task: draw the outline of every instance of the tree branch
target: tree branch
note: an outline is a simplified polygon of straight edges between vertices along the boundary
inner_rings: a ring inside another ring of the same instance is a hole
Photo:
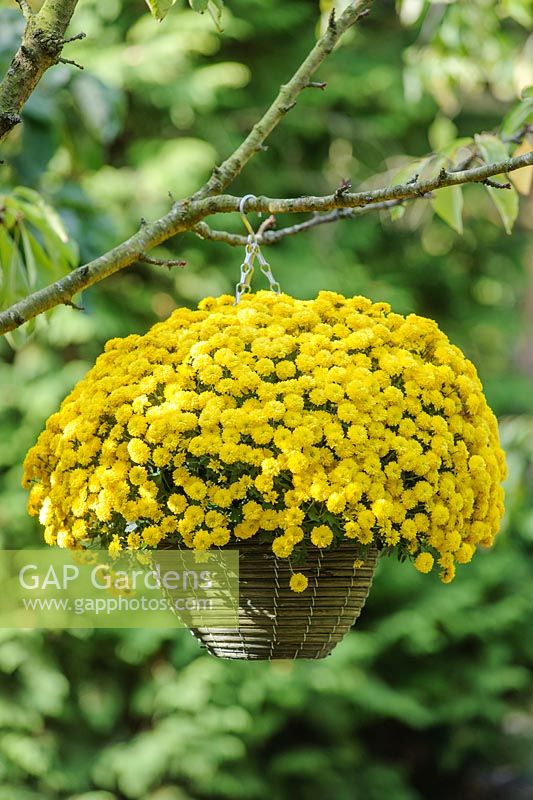
[[[62,49],[65,43],[64,35],[79,0],[46,0],[37,14],[32,12],[27,0],[17,0],[26,20],[26,25],[21,44],[0,84],[0,143],[15,126],[21,122],[20,112],[46,70],[60,61]]]
[[[259,212],[272,214],[285,213],[322,212],[338,208],[358,208],[385,201],[397,199],[414,199],[425,196],[432,192],[445,187],[470,183],[483,183],[487,178],[533,165],[533,151],[513,158],[459,171],[450,171],[442,170],[436,177],[413,181],[369,191],[335,193],[327,196],[310,196],[295,198],[271,198],[263,196],[248,200],[246,207],[247,212]],[[238,211],[240,199],[229,195],[222,195],[202,200],[194,205],[201,218],[211,214]]]
[[[177,267],[183,267],[187,265],[187,262],[183,260],[169,259],[164,259],[152,257],[145,254],[142,254],[137,260],[143,263],[158,266],[164,266],[168,268]]]
[[[259,232],[256,237],[257,241],[260,245],[268,245],[275,244],[287,237],[296,235],[321,225],[347,219],[353,219],[372,211],[385,210],[405,204],[405,200],[400,199],[382,202],[355,209],[350,208],[336,209],[327,213],[317,214],[301,223],[275,230],[268,230],[263,233]],[[205,222],[199,222],[193,230],[201,239],[222,242],[236,247],[246,245],[248,236],[211,229]]]
[[[325,88],[325,84],[310,83],[310,78],[331,52],[344,33],[362,17],[367,15],[373,0],[354,0],[345,10],[338,19],[331,13],[326,31],[318,40],[313,48],[288,83],[281,86],[278,94],[272,104],[239,147],[220,166],[216,167],[208,181],[191,199],[195,201],[223,191],[240,173],[249,160],[261,149],[264,142],[288,111],[293,108],[301,91],[311,86]]]
[[[18,4],[25,19],[28,20],[33,14],[30,6],[28,0],[16,0],[17,4]]]
[[[0,333],[5,333],[18,327],[39,314],[71,299],[73,295],[139,260],[148,251],[176,234],[196,228],[203,219],[215,213],[228,213],[238,211],[241,198],[229,195],[221,195],[198,200],[187,199],[174,205],[166,215],[152,223],[143,223],[139,231],[127,240],[100,257],[76,269],[60,280],[32,294],[0,313]],[[306,197],[282,199],[259,197],[248,201],[247,210],[274,213],[324,212],[336,209],[367,209],[383,207],[384,203],[426,197],[429,193],[448,186],[482,182],[488,178],[533,165],[533,151],[504,161],[455,172],[442,171],[434,178],[419,180],[366,192],[346,193],[336,193],[323,197]]]

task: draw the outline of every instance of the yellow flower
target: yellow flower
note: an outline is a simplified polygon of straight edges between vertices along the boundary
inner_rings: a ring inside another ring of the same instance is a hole
[[[198,550],[206,550],[211,546],[212,542],[210,534],[206,530],[201,530],[194,536],[193,543],[193,547]]]
[[[415,560],[414,564],[417,570],[423,573],[429,573],[433,567],[434,559],[430,553],[424,552],[418,555]]]
[[[167,501],[167,505],[170,511],[175,514],[179,514],[186,510],[187,504],[187,500],[184,496],[174,493],[170,495]]]
[[[155,547],[162,539],[163,533],[159,527],[154,525],[150,525],[143,530],[142,535],[144,541],[147,545]]]
[[[87,527],[85,521],[81,519],[77,519],[74,523],[72,529],[72,534],[75,539],[83,539],[87,534]]]
[[[211,539],[213,544],[217,546],[221,547],[229,543],[231,536],[230,529],[226,526],[220,526],[212,529],[211,534]]]
[[[130,434],[134,437],[142,436],[145,432],[148,424],[146,419],[139,415],[134,415],[129,418],[127,425],[127,429]]]
[[[137,438],[133,438],[128,443],[128,452],[133,462],[140,465],[145,464],[148,460],[151,452],[145,442]]]
[[[308,579],[304,574],[300,573],[293,573],[290,579],[290,586],[291,590],[297,593],[300,593],[306,590],[308,586]]]
[[[115,534],[112,539],[108,547],[108,552],[110,557],[114,559],[118,557],[119,554],[122,549],[122,547],[119,536]]]
[[[137,485],[141,485],[146,481],[148,476],[145,468],[140,466],[136,466],[131,468],[128,474],[129,479],[132,484]]]
[[[141,538],[139,534],[133,533],[129,533],[127,540],[128,548],[132,550],[137,550],[140,546],[141,542]]]
[[[206,496],[207,492],[207,488],[203,481],[199,480],[194,480],[184,486],[186,492],[192,499],[197,500],[202,500]]]
[[[314,528],[311,533],[311,542],[317,547],[323,548],[324,547],[328,547],[331,543],[333,539],[333,534],[330,528],[326,525],[322,525]]]
[[[475,551],[475,547],[471,544],[464,542],[454,554],[457,563],[464,564],[470,562]]]
[[[293,551],[294,547],[293,542],[286,536],[280,536],[275,538],[272,544],[272,549],[274,553],[277,557],[284,558],[289,557]]]

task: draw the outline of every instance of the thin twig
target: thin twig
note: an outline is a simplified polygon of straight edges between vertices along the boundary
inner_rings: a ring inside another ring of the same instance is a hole
[[[86,33],[82,32],[79,33],[74,35],[68,38],[64,39],[63,40],[63,45],[79,40],[82,40],[86,38]]]
[[[28,20],[33,16],[33,12],[29,4],[28,0],[16,0],[17,4],[18,4],[25,19]]]
[[[512,143],[519,144],[523,141],[524,137],[533,131],[533,124],[526,124],[512,136],[508,137],[503,137],[503,141],[507,143]]]
[[[262,149],[263,143],[289,110],[293,107],[301,91],[308,86],[312,76],[331,52],[343,34],[368,12],[373,0],[354,0],[345,10],[337,20],[333,14],[326,30],[289,81],[280,87],[280,91],[271,105],[243,142],[221,165],[216,167],[206,184],[192,196],[191,200],[198,200],[223,191],[240,173],[249,160]]]
[[[71,65],[81,70],[85,70],[84,69],[83,65],[82,65],[77,62],[73,60],[60,57],[57,62],[67,65]]]
[[[276,227],[276,223],[277,223],[275,215],[271,215],[262,222],[257,231],[256,235],[258,239],[261,239],[267,231],[271,230]]]
[[[270,220],[275,219],[273,215],[266,220],[258,230],[256,238],[259,244],[268,245],[277,243],[289,236],[293,236],[321,225],[332,223],[342,220],[351,219],[364,215],[368,212],[386,210],[402,205],[407,201],[401,200],[392,200],[355,209],[336,209],[330,212],[322,214],[317,214],[302,222],[276,230],[267,230],[262,227]],[[245,246],[247,242],[247,236],[230,233],[210,228],[205,222],[201,222],[192,230],[202,239],[222,242],[232,246]]]
[[[327,82],[310,81],[308,82],[307,82],[303,88],[316,88],[321,90],[325,90],[327,87]]]
[[[85,312],[85,308],[75,303],[71,300],[66,300],[61,304],[63,305],[71,307],[76,310],[81,312]]]
[[[512,187],[511,182],[501,183],[487,178],[480,182],[486,186],[497,189],[511,189]]]
[[[138,261],[152,265],[163,266],[168,268],[177,267],[183,267],[187,265],[187,262],[183,260],[167,259],[161,259],[143,254],[137,258],[137,262]]]

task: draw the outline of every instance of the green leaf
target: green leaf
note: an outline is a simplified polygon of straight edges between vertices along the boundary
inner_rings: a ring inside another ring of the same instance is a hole
[[[19,226],[24,255],[24,259],[31,289],[35,286],[37,282],[38,268],[34,253],[31,246],[30,235],[22,222]]]
[[[518,193],[514,187],[507,189],[498,189],[487,185],[487,189],[497,209],[502,221],[507,234],[511,233],[515,221],[518,215],[519,205]],[[506,146],[501,140],[494,136],[489,134],[482,134],[475,137],[478,148],[485,162],[490,163],[504,160],[509,157],[508,151]],[[507,183],[507,177],[501,173],[500,175],[494,176],[493,181],[501,183]]]
[[[221,26],[222,13],[224,6],[223,0],[209,0],[208,6],[208,10],[213,20],[218,31],[221,32],[223,30]]]
[[[5,334],[5,339],[13,350],[18,350],[26,344],[28,340],[33,336],[37,322],[33,319],[27,322],[23,325]]]
[[[440,153],[450,159],[453,159],[456,155],[458,150],[470,147],[474,141],[472,137],[459,137],[441,149]]]
[[[13,261],[15,257],[16,251],[13,240],[3,225],[0,226],[0,308],[9,306],[14,299],[12,292],[11,278],[13,265]]]
[[[8,195],[0,196],[1,217],[0,232],[0,307],[6,307],[18,301],[32,291],[46,285],[68,273],[77,261],[77,246],[69,238],[59,215],[47,204],[39,193],[26,187],[17,187]],[[13,347],[20,343],[15,338],[11,337]],[[25,326],[26,337],[32,326]]]
[[[462,219],[463,205],[463,196],[461,186],[451,186],[436,190],[435,195],[431,200],[431,204],[434,211],[453,229],[459,234],[463,234],[463,223]]]
[[[519,207],[519,201],[518,194],[515,188],[505,189],[499,189],[486,187],[499,213],[505,228],[507,234],[511,234],[514,223],[518,215]]]
[[[224,4],[223,0],[189,0],[190,7],[195,11],[202,13],[208,11],[213,20],[218,31],[222,33],[221,21]]]
[[[508,138],[512,137],[526,125],[533,124],[533,98],[529,97],[525,97],[521,102],[514,106],[504,118],[501,128],[501,133],[502,137]]]
[[[390,217],[393,222],[398,220],[402,218],[405,212],[405,206],[401,205],[398,205],[391,208],[389,214],[390,212]]]
[[[475,139],[476,144],[483,158],[486,163],[491,163],[505,160],[509,158],[508,148],[501,139],[491,134],[476,134]]]
[[[394,174],[391,181],[393,185],[401,185],[415,179],[417,175],[420,175],[428,160],[427,157],[423,159],[418,159],[402,167],[398,172]]]
[[[174,4],[177,0],[145,0],[152,14],[158,21],[162,21],[170,9]]]

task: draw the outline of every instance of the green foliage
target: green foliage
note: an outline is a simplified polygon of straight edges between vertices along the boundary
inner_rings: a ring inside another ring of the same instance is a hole
[[[501,136],[505,139],[509,139],[518,134],[526,126],[533,125],[533,87],[524,90],[521,101],[512,108],[504,118],[501,127]]]
[[[463,221],[462,217],[463,211],[463,192],[461,186],[451,186],[439,190],[431,200],[431,204],[434,211],[452,228],[459,234],[463,234]]]
[[[507,522],[494,550],[480,555],[447,587],[386,558],[381,564],[366,608],[352,633],[326,662],[262,664],[218,662],[202,654],[185,631],[0,632],[0,798],[8,800],[227,800],[334,798],[338,800],[448,800],[452,797],[494,800],[530,791],[532,645],[531,620],[533,382],[528,350],[530,277],[526,270],[527,233],[518,217],[512,237],[506,236],[485,186],[464,189],[464,236],[458,236],[424,199],[409,207],[396,222],[370,214],[288,240],[266,253],[285,291],[307,298],[324,288],[390,301],[400,313],[417,312],[433,317],[476,363],[493,407],[503,417],[502,433],[510,464]],[[168,190],[177,197],[193,190],[239,142],[312,44],[317,7],[297,0],[234,0],[224,12],[225,36],[219,37],[210,18],[178,4],[158,26],[140,4],[84,0],[76,12],[76,30],[86,30],[88,39],[70,44],[68,55],[86,65],[84,75],[64,65],[50,71],[26,108],[25,121],[3,146],[2,194],[9,198],[17,185],[30,184],[59,215],[83,262],[98,255],[137,228],[141,216],[151,219],[169,208]],[[460,163],[475,131],[496,131],[515,97],[515,78],[524,63],[528,2],[470,3],[402,2],[399,22],[385,2],[338,48],[316,77],[327,82],[326,92],[308,90],[234,186],[235,192],[288,196],[334,191],[344,177],[359,185],[380,171],[388,182],[407,163],[406,181],[415,173],[439,174],[435,152]],[[186,258],[187,268],[170,272],[139,264],[86,291],[83,313],[62,306],[48,325],[17,351],[0,342],[0,547],[36,546],[41,533],[25,511],[26,494],[20,487],[21,461],[48,417],[94,361],[108,337],[139,333],[179,305],[194,305],[201,296],[233,291],[243,253],[189,234],[169,242],[160,253]],[[0,68],[7,67],[24,22],[14,3],[0,0]],[[498,138],[510,138],[525,123],[522,113],[499,129]],[[212,224],[241,232],[240,220],[226,215]],[[413,163],[432,150],[428,163]]]
[[[518,194],[514,186],[510,185],[507,189],[501,189],[490,186],[487,187],[488,191],[491,196],[503,222],[507,234],[511,233],[515,221],[518,215]],[[483,158],[486,163],[505,160],[508,156],[508,150],[501,140],[494,136],[485,134],[481,135],[476,135],[476,144]],[[504,175],[495,176],[495,182],[505,182],[506,179]]]
[[[168,12],[170,8],[175,4],[175,0],[146,0],[148,6],[152,14],[158,21],[162,21]]]
[[[0,293],[0,307],[7,307],[34,291],[47,285],[67,274],[77,261],[77,246],[67,234],[60,218],[37,192],[25,187],[16,187],[9,195],[0,195]],[[8,340],[13,347],[25,341],[26,335],[35,329],[35,322],[33,321],[22,330],[8,335]]]
[[[208,11],[212,18],[218,30],[222,33],[222,29],[220,24],[222,16],[222,12],[224,5],[223,0],[189,0],[189,3],[192,9],[201,13]]]
[[[222,13],[224,6],[223,0],[189,0],[189,4],[192,9],[202,14],[208,11],[212,18],[218,30],[222,32],[221,24]],[[146,0],[148,6],[152,14],[158,21],[162,21],[172,6],[175,4],[176,0]]]

